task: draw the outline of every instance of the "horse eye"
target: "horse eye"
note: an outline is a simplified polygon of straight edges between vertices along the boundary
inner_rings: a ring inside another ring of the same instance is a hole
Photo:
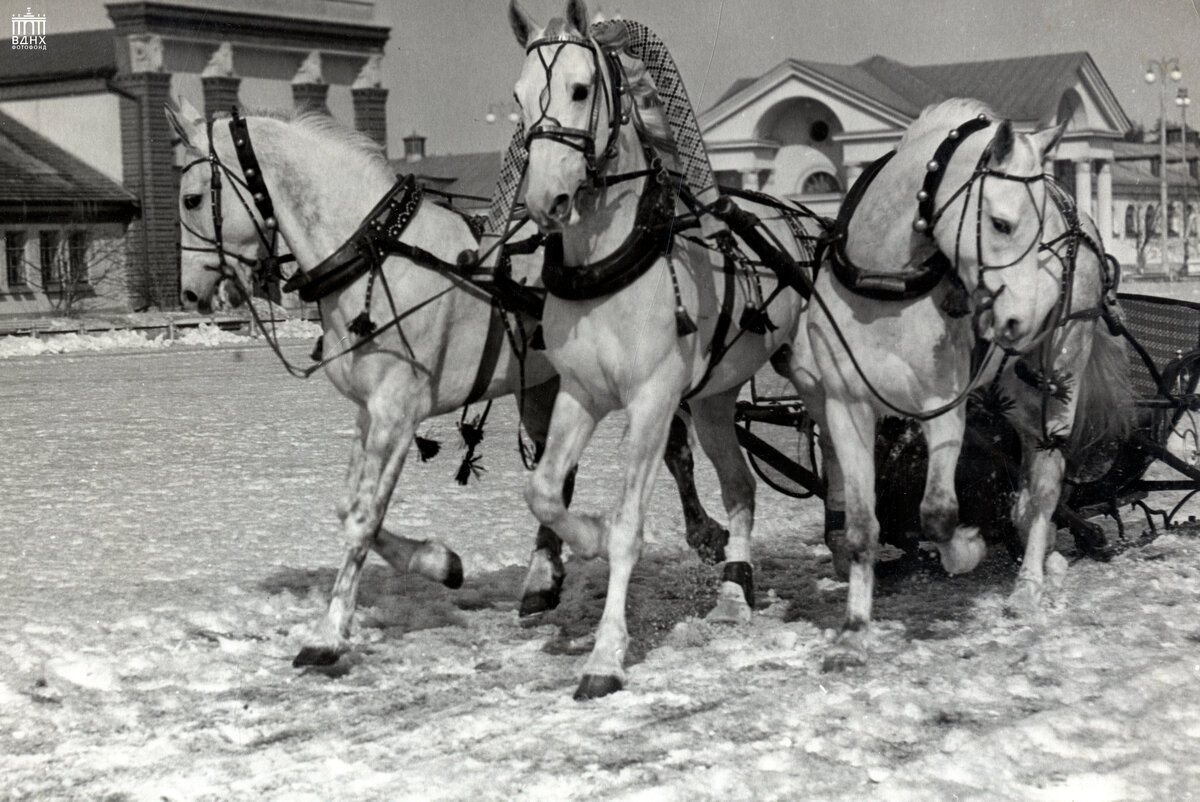
[[[577,84],[573,86],[572,96],[572,100],[576,102],[581,102],[587,99],[589,91],[589,87],[584,84]]]
[[[201,205],[203,198],[202,194],[188,194],[183,198],[183,202],[185,209],[192,210],[196,209]]]
[[[1007,221],[993,216],[991,219],[994,230],[998,233],[1005,236],[1012,234],[1012,225]]]

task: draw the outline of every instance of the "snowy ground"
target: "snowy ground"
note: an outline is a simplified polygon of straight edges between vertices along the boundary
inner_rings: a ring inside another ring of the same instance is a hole
[[[976,574],[950,579],[934,568],[880,580],[871,666],[849,674],[821,674],[821,657],[845,602],[820,537],[820,508],[761,489],[756,536],[760,609],[751,626],[714,628],[698,618],[711,606],[715,576],[687,551],[669,483],[660,481],[631,595],[632,652],[627,691],[582,705],[571,700],[584,642],[600,614],[605,565],[571,563],[563,606],[539,627],[518,625],[514,598],[534,528],[522,502],[512,403],[497,404],[484,443],[482,480],[460,489],[453,421],[433,421],[421,433],[443,440],[443,456],[407,469],[387,524],[410,535],[440,538],[462,555],[468,580],[460,592],[397,575],[375,560],[364,578],[353,653],[328,672],[290,668],[300,632],[320,615],[341,553],[332,509],[352,436],[350,406],[319,376],[305,383],[287,377],[261,345],[19,357],[0,362],[0,655],[0,799],[163,800],[629,799],[634,800],[1182,800],[1200,797],[1200,543],[1188,535],[1166,535],[1104,564],[1078,559],[1038,620],[1011,619],[1001,607],[1016,570],[999,548]],[[621,422],[601,428],[581,470],[576,505],[599,510],[616,484]],[[716,480],[705,464],[698,471],[702,497],[716,508]],[[297,341],[288,354],[303,364],[310,342]]]

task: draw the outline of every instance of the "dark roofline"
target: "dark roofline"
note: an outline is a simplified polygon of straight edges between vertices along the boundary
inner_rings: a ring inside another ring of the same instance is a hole
[[[0,48],[0,86],[61,83],[68,80],[91,79],[108,80],[116,74],[118,69],[115,49],[114,32],[111,28],[49,35],[47,51],[25,51]]]

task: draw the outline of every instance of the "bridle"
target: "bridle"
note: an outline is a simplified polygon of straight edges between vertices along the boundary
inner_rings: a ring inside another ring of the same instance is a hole
[[[980,317],[994,306],[996,300],[1006,287],[1003,283],[994,291],[987,286],[986,277],[988,273],[1010,268],[1022,262],[1034,249],[1045,250],[1042,240],[1045,229],[1045,219],[1048,197],[1042,172],[1026,176],[1013,174],[990,167],[995,145],[995,138],[984,147],[969,178],[935,208],[934,202],[951,158],[967,138],[992,124],[986,115],[981,114],[949,132],[926,165],[926,174],[921,190],[917,193],[918,211],[913,223],[913,230],[935,241],[935,228],[950,207],[961,198],[965,212],[977,185],[979,198],[975,213],[975,254],[978,273],[972,295],[973,321],[977,332]],[[1038,226],[1029,243],[1009,262],[1002,264],[986,264],[983,255],[983,195],[986,181],[990,178],[1019,183],[1023,185],[1031,207],[1037,211]],[[962,257],[962,239],[968,215],[959,216],[952,264],[957,267]],[[1032,187],[1037,182],[1043,186],[1041,202],[1035,197]],[[999,346],[1007,353],[1015,353],[1006,346]],[[1060,291],[1059,306],[1063,299]]]
[[[536,51],[547,79],[539,96],[539,117],[527,130],[525,141],[526,151],[535,139],[546,139],[564,145],[581,153],[585,160],[588,179],[596,189],[605,184],[603,174],[607,163],[616,157],[620,128],[630,120],[630,100],[618,54],[614,48],[602,47],[591,38],[567,33],[535,39],[526,45],[526,54]],[[568,44],[584,48],[591,56],[594,68],[589,94],[588,128],[567,128],[548,112],[552,98],[552,74],[557,61]],[[608,115],[608,130],[604,148],[598,152],[598,132],[601,95]],[[548,60],[543,48],[559,46]],[[601,62],[607,62],[611,81],[606,78]]]
[[[246,121],[234,108],[230,121],[230,134],[238,157],[241,175],[222,162],[216,151],[214,133],[215,120],[210,118],[206,123],[208,142],[208,154],[193,160],[182,168],[181,177],[194,167],[207,162],[210,166],[210,201],[213,235],[208,237],[181,218],[181,226],[193,236],[210,247],[179,246],[181,251],[216,253],[218,258],[217,266],[204,265],[204,269],[217,272],[220,278],[237,282],[240,278],[229,263],[230,258],[250,269],[253,280],[259,285],[281,277],[281,265],[295,259],[292,254],[278,255],[279,232],[273,203],[263,178],[258,160],[251,145]],[[255,228],[257,237],[268,255],[264,258],[252,259],[225,249],[223,231],[222,174],[228,178],[236,196]],[[257,218],[242,191],[248,194],[258,213]]]

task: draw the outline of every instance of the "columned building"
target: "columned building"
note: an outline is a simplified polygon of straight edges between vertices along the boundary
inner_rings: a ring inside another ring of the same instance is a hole
[[[247,0],[171,0],[167,2],[113,2],[105,6],[113,27],[102,30],[47,35],[47,51],[0,50],[0,110],[123,186],[139,200],[140,214],[127,233],[127,307],[174,308],[178,303],[178,173],[181,158],[162,108],[171,96],[184,96],[207,114],[229,111],[234,106],[282,111],[310,109],[329,113],[386,145],[386,89],[381,86],[380,64],[391,29],[373,23],[375,0],[297,0],[287,3],[258,3]]]
[[[876,56],[849,66],[789,59],[759,77],[737,80],[699,120],[714,168],[722,181],[797,200],[823,214],[834,215],[845,193],[867,165],[895,147],[904,132],[926,106],[953,97],[974,97],[987,103],[1001,116],[1012,120],[1019,131],[1030,131],[1066,120],[1067,130],[1048,169],[1071,188],[1080,206],[1093,215],[1104,238],[1112,235],[1114,145],[1132,125],[1089,54],[1081,52],[990,61],[914,66]]]

